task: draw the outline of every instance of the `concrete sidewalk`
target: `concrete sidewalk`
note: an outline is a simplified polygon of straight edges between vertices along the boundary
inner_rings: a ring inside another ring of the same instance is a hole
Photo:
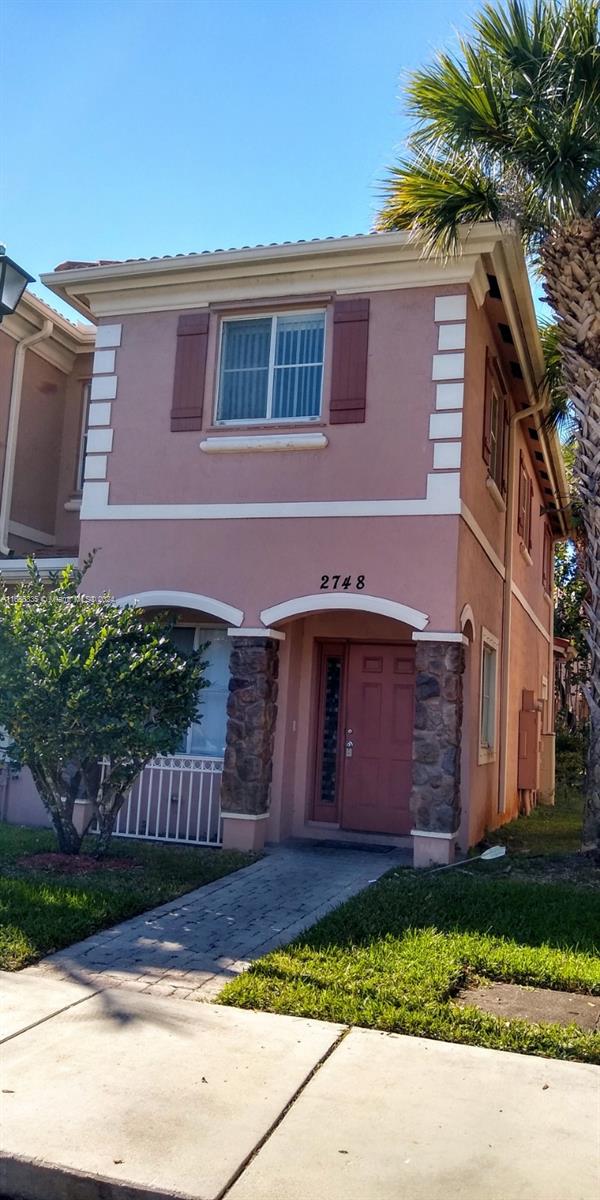
[[[94,992],[81,985],[55,980],[37,970],[2,978],[0,992],[7,997],[2,1052],[2,1153],[0,1195],[15,1200],[223,1200],[487,1200],[596,1200],[598,1193],[598,1115],[600,1072],[598,1068],[342,1027],[334,1024],[160,998],[123,988]]]

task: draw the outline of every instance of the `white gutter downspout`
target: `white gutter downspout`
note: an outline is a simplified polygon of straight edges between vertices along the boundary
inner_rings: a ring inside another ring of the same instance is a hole
[[[516,442],[515,435],[517,424],[537,413],[543,408],[546,398],[542,390],[534,404],[511,415],[509,426],[507,499],[505,534],[505,573],[503,599],[501,666],[500,744],[499,795],[498,811],[502,814],[506,809],[506,790],[508,763],[509,707],[510,691],[510,646],[512,622],[512,599],[515,501],[514,486],[516,458],[515,451]]]
[[[50,337],[54,328],[53,320],[45,319],[41,329],[18,342],[15,353],[9,409],[9,417],[0,509],[0,554],[8,555],[11,551],[7,543],[13,490],[15,464],[25,361],[25,356],[27,349]]]

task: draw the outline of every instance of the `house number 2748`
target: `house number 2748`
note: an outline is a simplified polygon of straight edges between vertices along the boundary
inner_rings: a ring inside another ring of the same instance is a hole
[[[320,590],[347,590],[351,588],[358,590],[363,590],[365,586],[365,578],[364,574],[353,576],[348,575],[344,577],[340,574],[336,575],[322,575],[321,579]]]

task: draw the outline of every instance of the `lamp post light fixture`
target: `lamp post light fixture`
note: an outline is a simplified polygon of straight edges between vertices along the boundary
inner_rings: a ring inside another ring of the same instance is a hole
[[[34,281],[34,277],[30,275],[21,267],[6,255],[6,248],[0,244],[0,324],[4,316],[14,312],[22,296],[27,284]]]

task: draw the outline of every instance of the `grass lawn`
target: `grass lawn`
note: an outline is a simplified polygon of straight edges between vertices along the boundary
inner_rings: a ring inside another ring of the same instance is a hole
[[[495,831],[490,840],[506,845],[509,852],[531,856],[575,854],[581,849],[583,802],[581,791],[575,786],[560,782],[557,787],[557,801],[555,807],[538,806],[528,818],[515,820]]]
[[[600,1035],[576,1028],[505,1019],[453,1002],[458,990],[479,981],[496,980],[600,994],[600,891],[585,868],[583,885],[545,874],[543,859],[527,858],[527,871],[521,874],[513,848],[519,838],[531,855],[543,845],[556,855],[556,848],[573,850],[572,825],[580,827],[580,808],[563,788],[558,806],[505,828],[503,835],[511,849],[508,858],[493,864],[474,864],[438,874],[396,870],[339,908],[290,945],[265,957],[222,991],[221,1003],[322,1019],[431,1038],[561,1058],[600,1063]]]
[[[0,968],[17,970],[36,961],[44,955],[80,940],[95,932],[171,899],[249,864],[255,856],[215,849],[191,848],[114,839],[109,853],[112,860],[127,859],[126,870],[104,868],[76,876],[64,876],[18,863],[23,857],[56,850],[56,839],[51,831],[27,829],[0,823]]]

